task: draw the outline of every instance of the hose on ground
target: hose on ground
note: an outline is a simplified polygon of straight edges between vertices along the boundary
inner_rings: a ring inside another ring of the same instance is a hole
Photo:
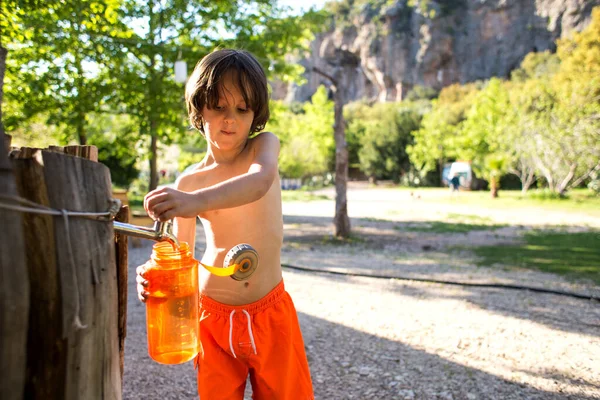
[[[600,297],[596,296],[558,290],[548,289],[519,285],[498,284],[486,283],[474,283],[454,281],[439,280],[435,279],[383,275],[379,274],[369,274],[337,271],[326,269],[320,269],[303,267],[287,264],[282,264],[283,268],[307,272],[324,273],[336,275],[382,279],[391,279],[439,284],[460,286],[486,288],[493,288],[513,290],[521,290],[539,293],[551,294],[565,296],[580,299],[600,302]]]

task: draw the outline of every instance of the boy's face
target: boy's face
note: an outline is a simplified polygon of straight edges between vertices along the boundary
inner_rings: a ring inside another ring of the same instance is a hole
[[[244,146],[249,135],[255,112],[248,108],[240,90],[235,82],[233,73],[228,73],[224,76],[222,90],[219,97],[219,101],[216,108],[210,109],[205,105],[203,112],[203,125],[205,134],[209,144],[223,151],[236,149]]]

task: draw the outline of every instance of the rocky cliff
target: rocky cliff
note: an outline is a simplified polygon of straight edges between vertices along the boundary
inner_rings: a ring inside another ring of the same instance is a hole
[[[416,85],[438,89],[456,82],[464,83],[496,76],[507,77],[530,51],[554,50],[556,39],[582,29],[589,23],[592,7],[600,5],[599,0],[430,0],[425,7],[409,6],[407,0],[362,2],[342,0],[351,4],[351,10],[345,18],[337,18],[329,32],[321,34],[312,42],[310,53],[299,62],[305,66],[307,83],[302,86],[275,87],[274,97],[291,101],[307,101],[319,85],[328,82],[323,76],[312,71],[314,66],[332,76],[342,68],[340,55],[347,59],[354,58],[344,69],[343,80],[346,86],[348,100],[366,99],[380,101],[399,101]]]

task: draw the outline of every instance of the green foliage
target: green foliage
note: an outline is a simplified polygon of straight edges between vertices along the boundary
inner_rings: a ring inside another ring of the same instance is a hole
[[[88,144],[98,146],[98,161],[106,165],[110,170],[112,183],[122,188],[128,188],[132,182],[139,174],[139,170],[137,166],[138,153],[140,150],[139,140],[134,122],[129,116],[125,115],[93,114],[89,116],[90,127]]]
[[[271,101],[271,117],[267,129],[272,131],[279,137],[281,144],[279,166],[281,175],[287,178],[302,178],[327,172],[334,154],[334,147],[333,124],[334,119],[333,102],[327,99],[327,89],[321,85],[311,99],[311,102],[304,105],[301,113],[295,114],[281,102]]]
[[[218,47],[244,48],[256,55],[270,77],[301,82],[302,67],[288,62],[285,57],[307,48],[310,40],[324,25],[326,14],[312,10],[298,16],[288,14],[287,9],[274,0],[216,2],[212,1],[174,1],[170,2],[126,0],[97,0],[92,2],[50,0],[38,7],[24,8],[27,2],[3,1],[2,27],[8,26],[9,63],[6,78],[6,97],[16,105],[7,116],[7,126],[15,130],[28,119],[42,112],[48,117],[48,123],[63,126],[67,142],[76,137],[83,145],[90,129],[88,115],[96,112],[125,113],[136,119],[137,134],[149,148],[150,172],[150,189],[157,183],[156,158],[157,141],[168,144],[186,137],[186,121],[182,86],[174,82],[172,68],[180,53],[190,67],[210,51]]]
[[[360,145],[358,156],[361,170],[370,176],[380,179],[391,179],[398,183],[402,176],[408,172],[411,168],[406,148],[413,141],[412,132],[420,127],[421,115],[414,109],[407,105],[392,103],[377,103],[372,106],[358,103],[352,106],[347,113],[348,122],[347,135],[356,145],[356,140]]]
[[[435,98],[439,95],[439,92],[433,88],[416,85],[406,96],[405,100],[410,101],[415,101],[424,99],[427,100],[431,100]]]
[[[540,53],[530,53],[526,55],[518,69],[514,70],[511,74],[511,79],[515,82],[524,82],[530,79],[539,79],[554,75],[558,70],[560,65],[560,61],[557,55],[549,52],[548,50]]]
[[[590,181],[587,186],[589,189],[599,195],[600,195],[600,174],[596,171],[591,174],[590,179],[591,177]]]
[[[182,172],[188,167],[194,164],[201,162],[204,158],[206,154],[206,151],[198,151],[200,152],[194,151],[195,152],[182,151],[178,159],[178,171]]]
[[[119,0],[98,0],[94,2],[66,1],[46,1],[43,6],[28,7],[27,2],[18,2],[9,18],[9,24],[16,33],[9,36],[5,92],[6,98],[20,106],[7,116],[7,129],[15,128],[25,120],[39,113],[44,113],[48,118],[48,124],[62,125],[67,136],[65,143],[75,138],[84,145],[87,137],[86,114],[96,111],[100,111],[103,99],[117,89],[116,81],[107,79],[109,67],[113,60],[124,57],[122,53],[111,41],[104,39],[107,34],[127,36],[128,29],[117,19],[117,11],[120,5]]]
[[[51,145],[55,145],[60,142],[63,137],[67,136],[64,131],[64,126],[51,125],[47,123],[48,117],[46,113],[40,113],[18,124],[17,127],[8,124],[7,129],[12,137],[12,145],[18,147],[22,146],[40,148],[46,148]],[[10,116],[13,111],[13,102],[4,101],[2,105],[4,111]]]
[[[506,125],[506,111],[509,107],[509,99],[507,87],[498,79],[492,78],[484,89],[477,95],[471,108],[467,114],[467,118],[462,122],[458,144],[457,154],[460,159],[472,161],[474,170],[490,182],[490,186],[495,190],[499,187],[500,177],[508,171],[509,148]]]
[[[489,181],[492,190],[496,190],[503,175],[509,172],[520,178],[524,192],[541,176],[549,189],[562,197],[568,190],[591,180],[591,174],[600,169],[600,118],[600,39],[600,7],[593,10],[592,21],[586,29],[558,42],[557,55],[548,52],[528,54],[509,82],[494,78],[481,87],[478,83],[470,87],[455,85],[444,89],[436,100],[432,100],[432,111],[424,116],[421,129],[414,133],[415,143],[408,150],[411,162],[421,171],[430,171],[454,159],[471,160],[475,171]]]
[[[432,101],[432,107],[430,112],[424,115],[420,129],[414,132],[414,143],[406,148],[413,166],[423,174],[441,167],[449,160],[458,158],[460,135],[460,125],[465,118],[474,100],[477,90],[477,84],[462,85],[454,84],[443,89],[437,99]]]

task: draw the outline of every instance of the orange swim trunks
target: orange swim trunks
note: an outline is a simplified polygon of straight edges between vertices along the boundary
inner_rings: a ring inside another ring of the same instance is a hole
[[[230,306],[215,301],[205,296],[200,296],[200,327],[201,349],[196,361],[198,369],[198,392],[201,400],[243,399],[247,376],[250,375],[254,400],[314,400],[309,369],[295,307],[282,281],[260,301],[241,306]]]

